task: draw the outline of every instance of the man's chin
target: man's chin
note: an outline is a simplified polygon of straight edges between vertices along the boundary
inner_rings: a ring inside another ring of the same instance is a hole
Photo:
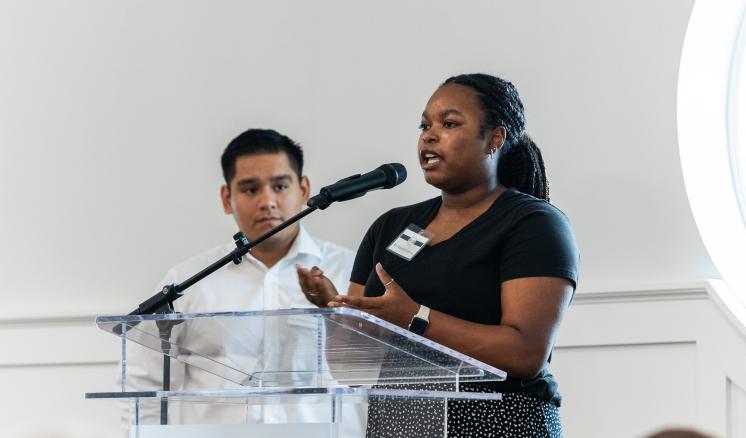
[[[254,225],[249,233],[243,232],[248,237],[250,241],[255,240],[261,237],[283,222],[279,221],[263,221],[258,223]],[[295,227],[292,225],[287,228],[279,232],[268,239],[269,240],[274,240],[277,238],[282,239],[281,235],[287,237],[288,234],[292,234]]]

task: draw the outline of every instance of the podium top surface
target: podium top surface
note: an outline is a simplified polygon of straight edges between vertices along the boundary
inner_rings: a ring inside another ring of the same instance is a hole
[[[118,336],[125,342],[133,342],[220,377],[231,388],[296,388],[414,384],[500,381],[506,378],[505,372],[361,311],[348,308],[315,308],[262,311],[112,316],[96,317],[96,323],[102,329]]]

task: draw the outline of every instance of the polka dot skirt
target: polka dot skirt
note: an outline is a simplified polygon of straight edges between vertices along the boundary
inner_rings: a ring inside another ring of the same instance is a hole
[[[468,437],[472,438],[493,437],[515,437],[562,438],[562,431],[558,406],[524,393],[503,393],[503,400],[463,400],[407,399],[395,397],[371,396],[369,400],[367,438],[418,437],[426,438],[445,437]],[[444,422],[446,410],[448,414],[448,420]]]

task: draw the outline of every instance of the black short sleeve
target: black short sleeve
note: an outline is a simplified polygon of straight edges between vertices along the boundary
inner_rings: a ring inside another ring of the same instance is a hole
[[[500,268],[500,282],[518,278],[544,276],[565,278],[572,282],[574,288],[577,284],[578,274],[578,255],[571,227],[565,215],[551,206],[546,207],[529,213],[518,221],[507,236],[501,253]]]

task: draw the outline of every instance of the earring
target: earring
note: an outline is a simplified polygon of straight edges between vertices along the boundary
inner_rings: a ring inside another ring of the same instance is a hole
[[[498,147],[492,146],[489,152],[490,157],[491,159],[494,158],[494,154],[496,153]]]

